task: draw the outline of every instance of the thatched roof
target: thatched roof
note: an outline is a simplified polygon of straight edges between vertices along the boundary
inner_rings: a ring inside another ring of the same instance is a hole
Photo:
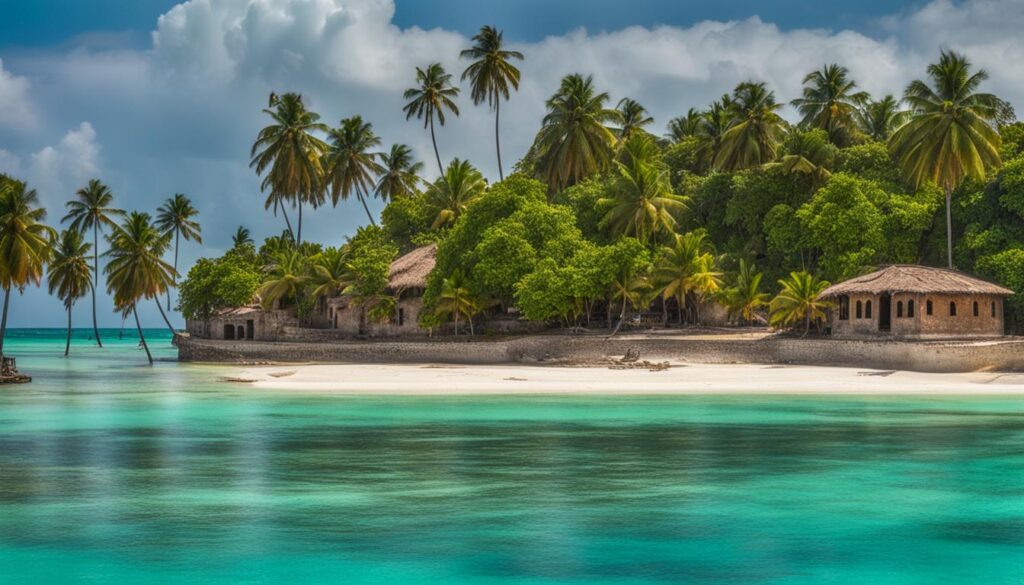
[[[392,291],[400,291],[412,288],[427,288],[427,277],[435,266],[437,248],[435,243],[416,249],[394,260],[390,266],[389,287]]]
[[[916,265],[891,265],[869,274],[848,280],[832,286],[823,291],[821,297],[832,297],[855,294],[909,293],[922,294],[969,294],[1006,296],[1014,294],[1012,290],[981,280],[954,270],[927,267]]]

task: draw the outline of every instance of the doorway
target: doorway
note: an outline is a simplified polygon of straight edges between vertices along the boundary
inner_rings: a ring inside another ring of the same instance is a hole
[[[235,340],[235,328],[233,324],[225,324],[223,330],[223,336],[225,340]]]
[[[880,332],[889,332],[891,329],[891,313],[892,305],[891,296],[888,294],[882,294],[879,298],[879,318],[878,327]]]
[[[250,319],[246,321],[246,340],[254,340],[254,320]]]

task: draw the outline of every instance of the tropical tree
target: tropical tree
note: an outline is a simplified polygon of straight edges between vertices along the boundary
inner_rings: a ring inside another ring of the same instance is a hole
[[[776,112],[783,106],[775,101],[774,92],[770,91],[763,82],[743,82],[736,87],[730,106],[730,125],[721,138],[721,143],[714,160],[715,170],[732,171],[755,167],[771,161],[776,157],[780,138],[784,122]]]
[[[712,168],[721,149],[724,135],[732,125],[735,114],[731,96],[723,95],[720,99],[712,102],[708,110],[702,113],[697,131],[697,135],[700,141],[697,151],[697,155],[700,165],[705,169]]]
[[[72,328],[72,308],[76,300],[87,295],[93,287],[93,274],[87,258],[92,245],[84,241],[83,233],[73,228],[62,232],[54,250],[47,274],[49,292],[56,295],[64,304],[67,310],[68,318],[65,356],[69,355]]]
[[[734,318],[738,317],[743,319],[749,325],[761,307],[768,305],[768,294],[760,290],[761,282],[763,277],[762,273],[756,271],[754,264],[741,259],[738,271],[734,285],[728,288],[725,292],[724,298],[730,313]]]
[[[153,360],[142,330],[137,311],[138,301],[145,299],[153,299],[168,328],[176,335],[162,307],[159,298],[172,284],[174,277],[174,268],[163,259],[170,242],[170,235],[154,226],[148,213],[131,212],[122,224],[116,225],[108,238],[110,249],[104,254],[110,259],[105,268],[107,279],[107,291],[113,295],[114,307],[126,317],[129,313],[134,316],[139,336],[151,365]]]
[[[474,43],[472,47],[461,52],[460,57],[474,60],[463,73],[461,79],[469,79],[471,83],[470,94],[476,106],[486,101],[495,114],[495,141],[500,181],[504,179],[502,166],[499,131],[500,103],[502,99],[507,101],[510,96],[510,89],[518,91],[521,72],[512,64],[512,60],[524,60],[523,54],[517,51],[504,50],[503,45],[503,33],[493,26],[484,26],[473,39]]]
[[[623,161],[615,161],[619,176],[612,196],[600,199],[597,206],[606,210],[601,223],[617,236],[634,236],[645,242],[658,235],[672,233],[677,223],[677,216],[686,209],[686,198],[672,192],[668,169],[660,160],[657,147],[649,136],[635,136],[626,143],[622,157]]]
[[[273,259],[264,269],[266,279],[258,292],[264,309],[269,309],[273,307],[275,302],[287,298],[298,299],[306,288],[310,281],[307,269],[307,260],[300,252],[293,247],[286,247],[276,253]]]
[[[0,320],[0,359],[3,353],[10,297],[14,288],[21,289],[31,284],[39,285],[45,266],[51,255],[51,245],[56,236],[54,230],[42,223],[46,216],[46,210],[40,207],[36,190],[28,189],[25,183],[0,175],[0,283],[4,290],[4,300],[2,316]]]
[[[103,347],[98,328],[96,313],[96,299],[95,284],[99,277],[98,262],[99,250],[98,237],[105,227],[112,227],[116,225],[115,219],[123,218],[124,214],[122,210],[111,207],[113,196],[109,188],[97,179],[91,179],[85,187],[80,189],[76,193],[76,199],[66,203],[67,214],[62,218],[61,222],[71,221],[70,228],[82,232],[92,229],[93,239],[93,276],[91,280],[92,286],[92,316],[94,335],[98,346]]]
[[[826,281],[818,280],[813,274],[803,272],[792,272],[788,279],[778,280],[782,291],[770,302],[770,324],[774,327],[787,327],[803,321],[805,325],[804,335],[809,333],[812,321],[825,318],[825,310],[831,307],[831,303],[821,299],[820,295],[830,284]]]
[[[438,295],[434,311],[437,316],[450,318],[454,321],[455,335],[458,335],[460,317],[464,317],[468,321],[470,329],[470,336],[474,335],[472,317],[485,308],[486,304],[472,294],[466,284],[463,273],[458,271],[444,279]]]
[[[951,208],[952,191],[966,178],[984,180],[987,171],[1000,166],[1001,137],[993,125],[1006,104],[993,94],[977,92],[978,87],[989,77],[984,69],[973,72],[971,64],[963,55],[950,51],[942,51],[939,62],[929,66],[927,70],[933,86],[922,80],[912,81],[905,90],[904,101],[910,108],[910,119],[891,136],[890,152],[900,165],[906,178],[915,188],[928,181],[935,183],[945,192],[948,266],[953,267],[953,242]]]
[[[258,174],[265,174],[260,188],[269,192],[264,209],[282,210],[289,231],[297,242],[301,244],[302,206],[304,202],[317,207],[322,201],[321,179],[323,174],[322,157],[328,146],[312,133],[317,132],[328,132],[328,127],[319,121],[319,115],[307,109],[300,94],[288,93],[281,96],[271,93],[268,107],[262,111],[274,121],[260,131],[251,149],[251,165]],[[296,204],[298,208],[298,229],[293,231],[284,203]]]
[[[678,143],[686,138],[698,135],[701,126],[702,118],[702,113],[695,108],[690,108],[686,115],[673,118],[668,122],[666,138],[674,143]]]
[[[445,123],[445,109],[456,115],[460,113],[454,100],[458,96],[460,89],[451,84],[451,75],[446,72],[440,63],[432,63],[424,69],[416,67],[416,79],[418,87],[407,89],[403,98],[410,101],[403,108],[407,120],[413,117],[424,120],[424,128],[429,127],[438,167],[440,173],[444,174],[435,134],[435,118],[442,127]]]
[[[380,159],[383,169],[375,188],[375,195],[384,201],[389,201],[415,193],[421,180],[419,176],[424,166],[422,162],[414,161],[410,148],[403,144],[394,144],[389,152],[381,155]]]
[[[772,168],[781,170],[784,174],[795,175],[803,175],[809,177],[812,191],[816,190],[827,182],[831,175],[831,170],[835,164],[837,150],[835,146],[829,142],[827,135],[823,130],[813,130],[807,131],[798,129],[791,132],[786,144],[785,153],[775,162],[766,164],[764,168]]]
[[[848,146],[855,140],[857,128],[856,117],[859,110],[869,99],[867,92],[856,90],[857,83],[849,78],[849,70],[837,64],[827,64],[822,69],[809,73],[803,80],[803,96],[790,102],[802,116],[801,124],[806,127],[822,129],[827,133],[830,141],[840,147]]]
[[[702,229],[680,235],[676,235],[672,244],[661,248],[653,272],[653,281],[663,299],[676,299],[679,310],[678,323],[682,325],[687,303],[687,295],[693,294],[700,300],[707,295],[718,291],[721,285],[721,273],[716,270],[716,260],[709,240]]]
[[[450,163],[448,168],[441,177],[428,188],[425,194],[426,205],[436,213],[431,229],[436,229],[452,225],[465,211],[468,206],[484,192],[487,184],[481,173],[468,162],[456,158]]]
[[[633,99],[629,98],[624,98],[618,102],[616,109],[619,113],[621,120],[618,136],[620,143],[623,143],[654,122],[654,118],[650,117],[647,111],[640,103]]]
[[[878,101],[870,101],[862,105],[856,112],[856,121],[861,132],[874,140],[882,142],[889,140],[893,132],[905,123],[909,113],[900,108],[900,103],[891,94]]]
[[[249,229],[243,226],[239,226],[232,238],[233,248],[239,248],[246,245],[253,245],[254,243]]]
[[[381,139],[372,131],[372,124],[363,121],[359,115],[341,121],[340,128],[329,130],[328,137],[330,146],[326,156],[325,184],[331,191],[332,203],[336,206],[340,200],[345,200],[354,193],[362,205],[371,224],[376,225],[365,200],[370,195],[370,189],[375,183],[375,176],[383,173],[385,169],[377,161],[383,153],[370,151],[381,145]]]
[[[620,312],[618,322],[609,335],[615,335],[621,327],[625,319],[627,309],[631,307],[635,310],[643,305],[643,301],[647,299],[651,288],[651,281],[645,273],[624,271],[619,273],[612,282],[609,298],[609,312],[613,303],[620,303]]]
[[[349,255],[346,247],[336,248],[332,247],[324,250],[310,259],[308,283],[312,286],[311,296],[315,299],[335,297],[340,295],[353,283],[355,276],[349,264]]]
[[[178,261],[180,245],[180,240],[183,236],[186,241],[195,240],[198,244],[202,244],[201,229],[199,222],[195,220],[199,213],[194,207],[190,199],[179,193],[166,200],[162,206],[158,207],[155,226],[169,236],[173,233],[174,239],[174,256],[171,288],[177,286]],[[171,310],[170,288],[167,290],[167,309]]]
[[[571,74],[562,79],[559,90],[546,102],[548,112],[535,139],[534,148],[539,157],[538,170],[541,179],[547,183],[552,192],[557,192],[590,175],[607,169],[612,161],[615,136],[608,126],[622,121],[619,111],[605,107],[610,97],[607,93],[595,91],[592,76],[584,77],[578,74]]]

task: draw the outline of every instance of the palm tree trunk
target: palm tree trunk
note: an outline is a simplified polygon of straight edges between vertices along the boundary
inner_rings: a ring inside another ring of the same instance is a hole
[[[295,238],[295,232],[292,227],[284,205],[281,205],[280,207],[284,218],[286,222],[286,224],[289,234],[291,234],[293,241]]]
[[[618,321],[614,329],[610,334],[609,337],[614,336],[618,332],[622,325],[626,314],[627,298],[624,293],[623,298],[622,306]]]
[[[454,335],[458,337],[459,325],[458,312],[457,310],[454,314]]]
[[[9,302],[11,293],[10,286],[5,286],[4,291],[5,296],[2,313],[2,318],[0,318],[0,358],[3,358],[3,347],[6,333],[8,312]]]
[[[947,242],[947,249],[948,269],[954,269],[953,256],[953,238],[952,229],[951,206],[951,199],[952,191],[950,188],[946,188],[945,192],[946,214]]]
[[[503,180],[503,171],[501,159],[500,141],[499,134],[500,101],[500,96],[495,96],[495,139],[499,172],[499,180]]]
[[[444,176],[444,170],[442,165],[436,140],[433,117],[431,115],[430,120],[430,127],[431,137],[439,170],[441,178]]]
[[[94,224],[94,268],[93,281],[91,285],[92,301],[92,318],[95,338],[99,347],[103,348],[98,329],[96,313],[96,291],[95,282],[99,279],[98,268],[98,225]]]
[[[805,331],[804,336],[808,335],[810,330],[811,316],[811,315],[810,311],[808,311],[805,316],[806,323],[805,324]]]
[[[137,313],[136,305],[133,304],[132,309],[138,332],[141,344],[142,344],[147,356],[148,361],[151,366],[153,363],[153,359],[145,339],[144,336]],[[159,301],[157,301],[157,305],[160,305]]]
[[[357,190],[357,196],[365,211],[371,224],[375,227],[377,225],[370,212],[367,204],[365,195],[361,192],[363,191],[360,187]]]
[[[156,304],[160,313],[168,328],[172,332],[172,337],[177,335],[177,333],[169,321],[164,311],[158,298],[154,300],[156,300]]]
[[[64,356],[68,357],[69,353],[71,337],[72,325],[72,306],[69,302],[67,309],[68,309],[68,320],[66,342],[66,346]]]
[[[684,323],[684,319],[683,315],[685,304],[685,292],[680,291],[677,301],[679,314],[678,319],[678,323],[681,327]]]
[[[474,329],[474,325],[473,320],[471,315],[468,315],[467,318],[469,323],[470,331],[470,335],[471,337],[475,335]]]
[[[663,293],[661,296],[662,314],[662,326],[665,327],[667,326],[668,318],[667,305],[667,301]]]
[[[297,246],[301,244],[302,226],[302,198],[300,195],[297,199],[298,211],[298,221],[297,219],[298,227],[298,231],[296,235],[296,244]]]
[[[172,275],[172,286],[176,287],[177,270],[180,241],[180,229],[175,227],[175,239],[174,262],[173,266],[174,272]],[[171,311],[171,297],[170,288],[167,289],[167,310]]]

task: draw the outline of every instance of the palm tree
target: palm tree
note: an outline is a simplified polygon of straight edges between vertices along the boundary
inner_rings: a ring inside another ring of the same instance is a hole
[[[638,102],[630,98],[624,98],[618,102],[616,108],[621,118],[621,126],[618,132],[618,136],[620,143],[626,142],[633,136],[654,122],[653,118],[649,116],[647,110]]]
[[[741,259],[739,268],[734,286],[730,287],[725,294],[726,303],[733,317],[739,316],[749,325],[760,308],[768,304],[768,294],[760,291],[761,282],[763,277],[762,273],[758,272],[753,264]]]
[[[42,223],[46,216],[46,210],[40,207],[36,191],[27,188],[25,183],[0,175],[0,282],[5,294],[2,316],[0,320],[0,358],[2,358],[10,297],[13,288],[21,289],[30,284],[39,284],[43,275],[44,267],[51,254],[51,245],[56,236],[54,230]]]
[[[707,111],[702,113],[697,131],[697,135],[700,140],[696,154],[701,165],[705,169],[713,168],[716,157],[721,150],[723,137],[732,125],[735,114],[731,96],[723,95],[720,99],[713,102]]]
[[[451,85],[451,75],[445,72],[440,63],[432,63],[426,69],[416,68],[416,79],[419,86],[414,88],[407,89],[404,94],[404,99],[410,100],[403,108],[407,120],[413,117],[424,120],[424,128],[429,128],[440,174],[444,174],[436,139],[434,122],[435,118],[442,127],[445,123],[445,109],[451,111],[456,117],[460,113],[454,100],[460,92],[459,88]]]
[[[702,120],[702,113],[694,108],[690,108],[686,115],[673,118],[668,122],[666,138],[674,143],[678,143],[689,137],[696,136],[699,132]]]
[[[616,236],[634,236],[645,242],[662,233],[672,233],[677,225],[677,216],[686,209],[686,198],[672,192],[668,168],[659,160],[657,147],[649,136],[635,136],[626,143],[623,153],[624,162],[615,161],[619,176],[613,195],[599,200],[598,206],[607,210],[601,221],[602,225],[610,229]]]
[[[436,210],[436,215],[430,229],[436,229],[452,225],[462,214],[471,203],[483,193],[486,187],[486,182],[481,173],[468,162],[455,158],[450,164],[444,174],[427,189],[425,197],[428,208]]]
[[[50,295],[56,293],[57,297],[64,302],[68,315],[65,357],[69,355],[72,327],[72,308],[76,300],[87,295],[93,287],[92,271],[88,261],[88,256],[92,245],[84,241],[83,233],[73,228],[62,232],[53,254],[47,275]]]
[[[722,136],[720,148],[714,159],[714,168],[723,171],[734,171],[759,166],[774,159],[777,153],[783,122],[777,112],[782,106],[775,101],[774,93],[768,90],[764,82],[743,82],[736,87],[730,109],[731,124]]]
[[[891,94],[878,101],[871,101],[864,104],[856,113],[856,119],[861,132],[874,140],[883,142],[888,140],[894,131],[905,123],[909,113],[900,109],[900,103]]]
[[[249,229],[243,226],[239,226],[236,231],[236,232],[232,237],[233,248],[239,248],[246,245],[253,245],[254,243]]]
[[[789,175],[804,175],[810,178],[812,193],[825,184],[831,176],[831,169],[834,165],[836,157],[836,147],[828,141],[827,134],[820,130],[805,131],[801,130],[794,130],[787,141],[786,148],[786,153],[782,155],[778,161],[766,164],[764,168],[776,168]]]
[[[614,336],[620,329],[625,319],[628,307],[638,308],[647,295],[651,287],[650,279],[645,274],[627,273],[620,273],[612,282],[609,301],[609,327],[611,306],[613,302],[621,301],[620,315],[615,328],[611,331],[610,336]]]
[[[375,187],[375,195],[384,201],[389,201],[397,198],[411,195],[416,192],[420,181],[419,175],[424,167],[423,163],[413,160],[410,148],[403,144],[394,144],[389,153],[380,155],[383,170]]]
[[[460,317],[464,317],[468,320],[470,327],[470,335],[474,335],[472,316],[482,309],[482,305],[470,292],[465,283],[465,279],[461,272],[457,271],[449,277],[444,279],[436,302],[435,313],[440,317],[448,316],[454,320],[455,335],[458,335]]]
[[[856,130],[855,117],[859,109],[869,98],[867,92],[856,91],[857,83],[849,78],[849,69],[835,64],[827,64],[820,70],[809,73],[804,79],[803,97],[791,101],[791,103],[803,117],[801,124],[807,127],[821,129],[827,132],[830,142],[844,148],[854,141]]]
[[[137,312],[137,303],[143,299],[154,299],[160,313],[172,334],[176,334],[161,306],[159,298],[172,284],[175,273],[173,267],[162,259],[170,243],[170,235],[154,226],[148,213],[130,212],[123,224],[115,226],[108,239],[111,248],[104,254],[110,258],[105,269],[107,277],[107,292],[113,294],[114,306],[126,317],[130,313],[134,316],[139,336],[151,365],[153,361],[143,333]]]
[[[308,281],[313,288],[311,295],[314,299],[327,298],[338,296],[344,292],[353,282],[355,277],[350,267],[348,250],[344,247],[338,248],[331,247],[324,250],[310,260],[310,273]]]
[[[323,141],[314,136],[313,132],[327,132],[329,127],[319,122],[319,114],[307,110],[300,94],[288,93],[281,96],[272,93],[269,100],[269,107],[262,111],[273,119],[273,123],[260,131],[251,149],[251,165],[259,175],[266,172],[260,189],[270,191],[265,204],[265,210],[273,206],[275,213],[281,207],[288,228],[297,242],[301,243],[302,205],[305,201],[316,207],[321,201],[322,156],[328,147]],[[298,231],[293,231],[284,205],[287,201],[298,206]]]
[[[616,137],[607,125],[622,121],[619,111],[605,107],[610,97],[606,92],[597,93],[591,75],[585,78],[577,73],[564,77],[559,89],[546,103],[548,112],[535,139],[534,148],[539,155],[538,168],[540,176],[549,186],[552,194],[592,174],[607,169],[613,158],[613,146]]]
[[[889,140],[890,151],[902,168],[905,176],[915,188],[929,180],[944,190],[946,202],[947,252],[948,266],[953,268],[953,241],[951,211],[952,191],[966,178],[984,180],[987,170],[1001,166],[1000,154],[1001,136],[993,126],[1005,103],[994,95],[975,91],[988,76],[984,69],[971,73],[971,64],[963,55],[950,51],[943,51],[938,63],[930,65],[927,70],[934,87],[921,80],[912,81],[905,90],[904,101],[910,106],[910,120],[896,131]]]
[[[288,247],[277,252],[271,263],[264,267],[267,279],[260,288],[258,293],[264,308],[268,309],[272,308],[275,302],[287,298],[297,299],[305,289],[310,280],[307,274],[306,258],[298,251],[292,247]]]
[[[663,299],[676,298],[679,310],[679,324],[683,324],[683,317],[687,302],[687,296],[692,293],[701,298],[718,290],[721,284],[721,273],[715,269],[715,258],[705,232],[698,230],[681,235],[676,235],[672,244],[661,248],[658,260],[655,265],[653,279]]]
[[[819,280],[813,275],[806,272],[792,272],[788,278],[778,281],[783,290],[770,302],[770,324],[775,327],[786,327],[804,321],[805,325],[804,335],[809,334],[811,322],[825,317],[825,310],[831,307],[831,303],[820,299],[820,295],[830,284],[826,281]]]
[[[124,211],[111,207],[113,196],[108,187],[95,178],[88,182],[87,186],[75,192],[77,199],[66,203],[67,213],[62,219],[62,223],[71,220],[70,228],[82,232],[91,229],[93,233],[93,251],[92,306],[92,318],[95,338],[98,346],[103,347],[98,329],[96,313],[96,300],[95,283],[99,276],[98,265],[99,248],[98,243],[98,237],[105,227],[112,227],[116,226],[115,219],[124,217]]]
[[[371,224],[376,225],[366,203],[375,176],[384,172],[384,168],[376,160],[382,156],[381,152],[370,152],[374,148],[380,146],[382,140],[372,131],[372,124],[363,121],[360,115],[341,120],[340,128],[329,130],[330,147],[326,155],[326,165],[325,185],[330,188],[333,205],[337,206],[339,200],[345,200],[354,193],[362,205]]]
[[[503,49],[503,33],[492,26],[484,26],[473,39],[474,45],[460,53],[460,57],[474,60],[461,75],[462,80],[470,79],[471,85],[470,94],[476,106],[486,101],[495,112],[495,141],[499,171],[499,180],[503,180],[503,169],[502,165],[499,132],[500,103],[502,99],[508,101],[511,89],[518,91],[521,72],[511,63],[512,59],[521,61],[525,58],[522,53]]]
[[[191,200],[183,194],[177,193],[158,208],[155,226],[169,236],[173,233],[174,237],[174,256],[172,280],[171,287],[176,287],[176,281],[180,242],[182,236],[187,241],[193,240],[200,244],[202,243],[201,226],[195,219],[199,213],[193,206]],[[167,309],[171,311],[170,288],[167,290]]]

